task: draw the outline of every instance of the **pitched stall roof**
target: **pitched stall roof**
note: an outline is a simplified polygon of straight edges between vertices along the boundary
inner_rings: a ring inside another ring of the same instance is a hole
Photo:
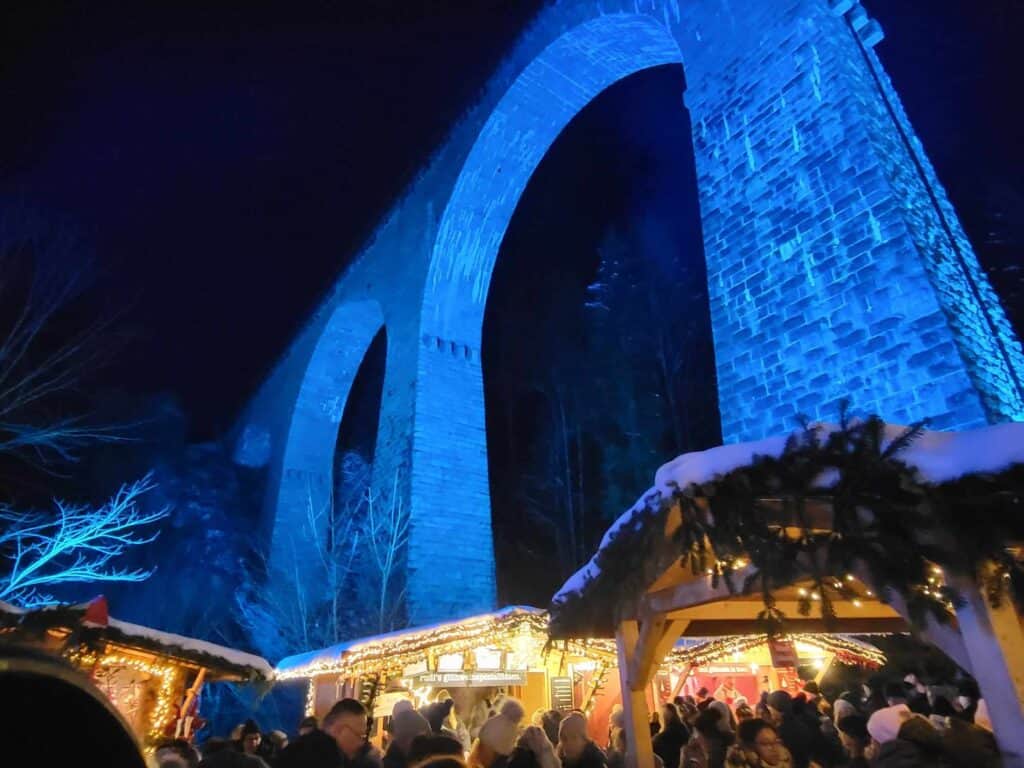
[[[273,670],[269,663],[261,657],[201,640],[159,630],[107,617],[101,622],[90,621],[88,615],[91,604],[51,606],[28,611],[0,601],[0,637],[9,636],[13,638],[29,637],[50,631],[67,636],[75,634],[83,641],[89,643],[109,643],[128,649],[156,655],[175,660],[185,666],[206,668],[210,680],[269,680],[273,675]]]
[[[548,611],[526,606],[512,606],[497,611],[468,618],[348,641],[325,648],[284,658],[277,665],[276,678],[282,680],[313,677],[324,674],[345,674],[353,677],[382,671],[400,673],[403,669],[424,659],[428,653],[436,655],[469,651],[488,645],[502,645],[521,633],[526,633],[539,643],[547,642]],[[615,647],[606,641],[567,640],[564,646],[561,641],[554,650],[564,649],[579,655],[611,661],[615,658]]]
[[[723,484],[764,458],[779,458],[808,433],[801,431],[750,442],[732,444],[683,455],[658,469],[653,486],[607,530],[595,555],[564,584],[551,603],[551,628],[553,637],[611,637],[619,619],[634,615],[639,604],[651,587],[661,588],[672,569],[681,570],[682,545],[672,537],[678,527],[682,508],[677,497],[686,496],[703,509],[714,496],[716,484]],[[987,490],[998,490],[1004,474],[1024,475],[1024,423],[1004,423],[962,432],[925,431],[898,455],[898,461],[915,470],[921,484],[943,491],[967,476]],[[819,477],[819,509],[830,512],[830,490],[836,479],[833,475]],[[706,627],[692,627],[696,634],[730,634],[724,622],[705,622]],[[767,508],[777,501],[778,492],[768,487],[753,489]],[[885,424],[884,439],[886,445],[905,433],[906,427]],[[840,426],[816,423],[808,427],[822,437],[839,430]],[[871,630],[846,630],[861,634]]]

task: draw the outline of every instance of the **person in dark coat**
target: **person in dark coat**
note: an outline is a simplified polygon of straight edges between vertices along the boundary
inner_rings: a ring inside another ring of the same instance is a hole
[[[886,742],[881,745],[872,763],[873,768],[941,768],[948,765],[944,759],[944,752],[941,735],[925,718],[914,715],[908,718],[899,729],[897,738]]]
[[[396,712],[391,719],[391,729],[392,739],[382,761],[382,768],[408,768],[410,762],[408,757],[412,742],[416,737],[431,735],[431,724],[421,713],[411,709],[406,709]]]
[[[681,750],[688,743],[690,736],[689,730],[682,721],[677,710],[672,703],[664,703],[661,708],[661,731],[652,739],[653,750],[663,761],[665,768],[678,768]]]
[[[682,750],[680,768],[723,768],[728,750],[735,741],[732,731],[722,727],[722,714],[719,708],[713,706],[700,713],[694,724],[694,732],[689,741]]]
[[[421,735],[414,738],[411,743],[407,756],[410,765],[417,765],[431,758],[438,757],[456,757],[462,760],[464,752],[461,742],[449,736],[432,734],[427,736]]]
[[[767,705],[779,737],[791,756],[793,768],[808,768],[812,750],[814,746],[814,734],[803,719],[793,713],[792,698],[787,692],[779,690],[773,692],[768,696]]]
[[[263,763],[256,758],[244,754],[235,748],[234,744],[230,740],[213,738],[207,741],[203,750],[203,758],[199,763],[199,768],[262,768]]]
[[[541,718],[541,726],[549,740],[553,745],[557,746],[559,729],[563,714],[558,710],[552,709],[545,712]]]
[[[381,768],[381,756],[367,741],[368,723],[366,710],[361,703],[353,699],[343,699],[336,703],[323,719],[322,727],[297,738],[281,753],[276,768]]]
[[[850,714],[839,718],[836,725],[842,745],[848,756],[847,761],[843,764],[845,768],[869,768],[869,763],[866,756],[867,750],[871,742],[871,738],[867,730],[867,719],[859,714]]]
[[[947,761],[951,768],[999,768],[1002,764],[1000,753],[993,734],[984,728],[955,717],[949,717],[946,729],[941,732],[943,745]]]
[[[559,743],[557,749],[557,756],[561,760],[562,768],[607,768],[607,762],[604,754],[600,749],[589,737],[587,733],[587,721],[583,715],[573,712],[568,715],[561,721],[559,733]]]

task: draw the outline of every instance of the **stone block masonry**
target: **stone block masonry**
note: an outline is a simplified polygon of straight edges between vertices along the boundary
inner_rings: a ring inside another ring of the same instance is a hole
[[[318,467],[329,466],[338,428],[322,405],[348,396],[344,377],[324,378],[322,371],[347,369],[376,320],[387,329],[387,361],[373,482],[391,485],[397,473],[413,518],[406,556],[409,619],[418,624],[493,608],[496,600],[480,346],[483,316],[492,272],[506,227],[529,178],[565,125],[605,88],[640,71],[665,64],[683,66],[688,90],[664,109],[690,109],[706,257],[723,434],[727,441],[748,440],[793,428],[798,411],[817,419],[834,419],[842,397],[895,423],[930,417],[934,427],[951,429],[1022,417],[1022,352],[874,52],[883,30],[852,0],[567,0],[543,8],[513,46],[487,86],[343,275],[246,410],[238,425],[239,435],[267,435],[270,468],[265,511],[275,531],[273,550],[297,523],[287,491],[291,455]],[[370,323],[351,321],[349,347],[321,346],[325,332],[337,336],[354,306],[379,308],[379,317]]]

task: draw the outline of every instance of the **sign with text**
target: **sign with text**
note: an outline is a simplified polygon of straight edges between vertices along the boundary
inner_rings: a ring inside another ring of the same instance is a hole
[[[701,669],[705,672],[712,675],[746,675],[753,674],[750,665],[738,664],[711,664]]]
[[[420,685],[454,687],[494,687],[526,684],[526,673],[513,671],[475,671],[471,672],[430,672],[417,676],[416,681]]]
[[[556,676],[550,678],[551,708],[560,711],[565,712],[570,710],[574,707],[573,694],[573,682],[571,677],[562,677]]]

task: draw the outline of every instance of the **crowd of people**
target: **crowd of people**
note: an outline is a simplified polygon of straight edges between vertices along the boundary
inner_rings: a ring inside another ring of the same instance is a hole
[[[664,703],[650,725],[656,768],[995,768],[1001,764],[986,706],[972,680],[955,686],[925,684],[910,674],[903,681],[867,686],[827,698],[812,681],[796,696],[782,690],[764,694],[754,703],[738,695],[719,698],[705,690]],[[517,768],[625,768],[628,737],[621,708],[613,710],[605,744],[595,742],[585,712],[536,711],[528,722],[523,707],[514,699],[506,699],[470,738],[455,716],[450,697],[416,710],[411,701],[398,701],[386,729],[383,754],[369,742],[370,719],[364,705],[353,699],[341,699],[321,720],[305,717],[292,741],[281,731],[262,732],[253,720],[238,726],[229,739],[209,739],[200,754],[184,741],[161,744],[155,755],[159,768]]]

